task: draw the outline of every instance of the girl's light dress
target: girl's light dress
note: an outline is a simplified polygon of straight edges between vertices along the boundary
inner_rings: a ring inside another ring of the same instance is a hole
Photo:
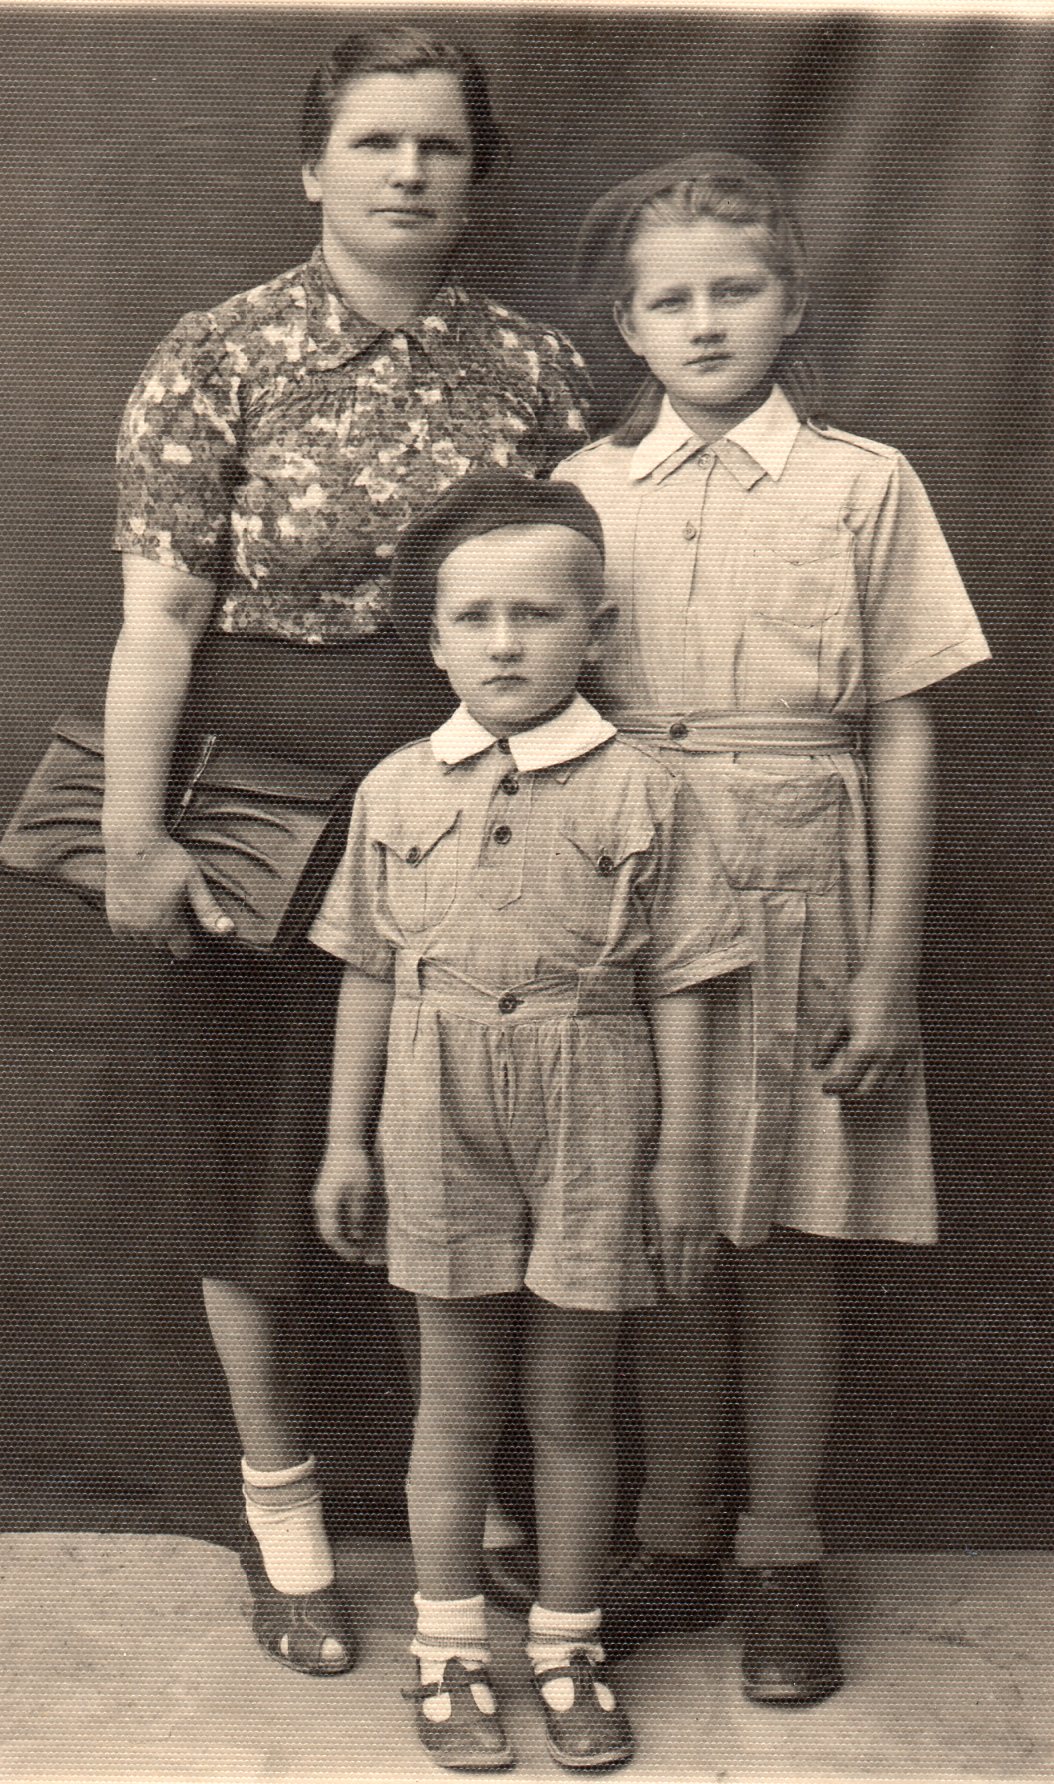
[[[809,1058],[815,1037],[859,966],[870,917],[866,785],[857,735],[868,705],[914,693],[991,654],[919,479],[895,449],[799,418],[778,386],[756,412],[705,448],[665,400],[653,429],[635,446],[602,439],[565,460],[552,475],[575,483],[598,511],[604,525],[608,589],[620,612],[602,667],[598,703],[620,728],[674,752],[707,812],[727,873],[739,892],[759,958],[755,970],[726,981],[715,993],[712,1077],[701,1103],[712,1126],[719,1228],[736,1245],[758,1244],[774,1222],[819,1235],[929,1242],[936,1237],[936,1205],[922,1074],[865,1107],[825,1095]]]

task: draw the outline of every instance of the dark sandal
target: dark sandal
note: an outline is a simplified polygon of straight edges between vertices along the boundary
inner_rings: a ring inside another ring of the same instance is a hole
[[[573,1650],[566,1663],[535,1673],[533,1682],[541,1700],[546,1722],[546,1740],[549,1753],[559,1764],[570,1769],[602,1769],[622,1765],[634,1755],[634,1738],[627,1719],[617,1704],[609,1712],[600,1705],[594,1686],[598,1683],[611,1689],[602,1666],[593,1660],[587,1650]],[[571,1679],[574,1691],[574,1700],[570,1708],[563,1712],[552,1709],[542,1693],[542,1685],[560,1678]]]
[[[356,1658],[355,1641],[338,1592],[332,1585],[308,1594],[288,1594],[277,1591],[267,1576],[259,1544],[246,1520],[242,1521],[240,1559],[252,1596],[252,1629],[257,1642],[270,1656],[299,1673],[315,1676],[336,1676],[351,1670]],[[337,1659],[324,1658],[321,1650],[327,1637],[338,1641],[344,1654]]]
[[[489,1672],[482,1667],[469,1670],[458,1657],[452,1657],[445,1662],[441,1680],[402,1691],[403,1698],[414,1703],[417,1734],[422,1745],[431,1758],[448,1769],[479,1771],[506,1769],[514,1763],[515,1756],[497,1711],[490,1713],[480,1710],[472,1694],[471,1684],[482,1684],[494,1691]],[[434,1722],[425,1716],[421,1706],[425,1700],[445,1692],[451,1696],[451,1715],[445,1722]]]

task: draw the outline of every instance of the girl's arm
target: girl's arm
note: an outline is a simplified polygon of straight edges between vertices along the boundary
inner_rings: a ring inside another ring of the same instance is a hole
[[[707,1079],[710,1024],[709,986],[705,984],[650,1001],[648,1010],[659,1077],[661,1112],[657,1150],[648,1185],[647,1202],[652,1238],[660,1257],[664,1287],[676,1299],[686,1299],[713,1262],[715,1227],[706,1127]]]
[[[848,987],[844,1007],[819,1036],[813,1055],[813,1066],[825,1070],[823,1090],[855,1099],[869,1098],[912,1074],[920,1057],[915,996],[930,858],[935,796],[935,752],[932,722],[925,696],[914,694],[873,705],[868,716],[867,749],[872,860],[872,909],[868,936],[860,968]]]
[[[214,933],[227,933],[234,925],[216,902],[194,861],[165,830],[164,805],[172,754],[186,695],[194,652],[212,611],[214,583],[128,553],[124,555],[124,619],[112,659],[106,702],[105,743],[106,780],[102,824],[106,856],[106,911],[114,934],[168,947],[174,956],[185,959],[195,944],[193,917]]]
[[[368,1221],[379,1191],[376,1167],[367,1141],[384,1075],[393,988],[391,981],[371,977],[350,966],[345,967],[337,1009],[327,1146],[313,1192],[316,1224],[323,1241],[349,1261],[370,1261]]]

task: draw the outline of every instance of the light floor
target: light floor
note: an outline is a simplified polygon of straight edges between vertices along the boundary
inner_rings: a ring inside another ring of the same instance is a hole
[[[340,1679],[305,1680],[259,1653],[245,1621],[247,1599],[235,1555],[208,1544],[180,1537],[32,1533],[0,1536],[3,1630],[0,1778],[84,1784],[337,1784],[337,1780],[434,1780],[443,1776],[416,1749],[410,1709],[398,1696],[409,1675],[406,1651],[411,1583],[408,1550],[397,1543],[342,1548],[339,1569],[349,1597],[359,1605],[364,1654],[356,1671]],[[652,1784],[729,1784],[874,1781],[1031,1780],[1054,1777],[1054,1554],[849,1555],[827,1563],[843,1643],[849,1684],[824,1705],[791,1711],[750,1706],[740,1695],[731,1628],[652,1645],[619,1667],[620,1690],[638,1735],[638,1758],[620,1775]],[[564,1776],[545,1754],[538,1709],[527,1685],[517,1620],[497,1613],[494,1620],[496,1668],[523,1784]]]

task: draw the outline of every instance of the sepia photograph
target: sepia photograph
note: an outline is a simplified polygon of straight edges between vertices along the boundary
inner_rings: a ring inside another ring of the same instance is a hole
[[[0,4],[6,175],[0,195],[1,294],[0,1226],[0,1604],[6,1629],[0,1778],[23,1784],[415,1784],[450,1773],[616,1774],[648,1784],[1028,1784],[1054,1779],[1054,1323],[1051,1318],[1051,999],[1054,4],[329,4]]]

